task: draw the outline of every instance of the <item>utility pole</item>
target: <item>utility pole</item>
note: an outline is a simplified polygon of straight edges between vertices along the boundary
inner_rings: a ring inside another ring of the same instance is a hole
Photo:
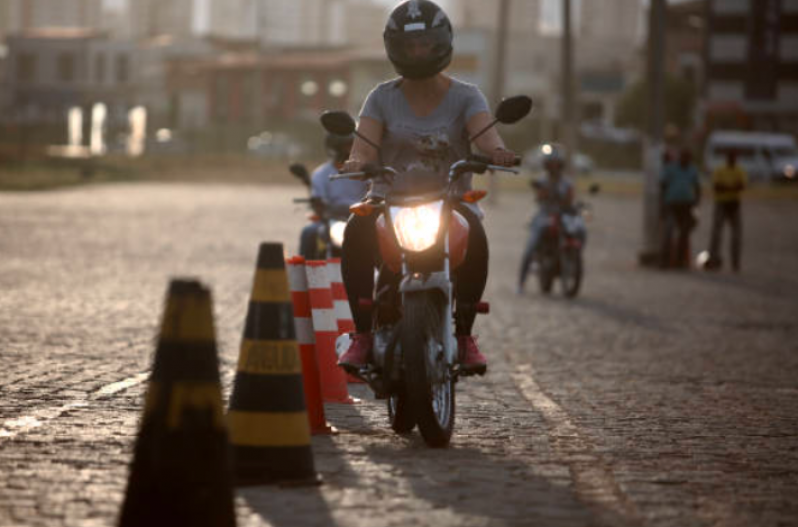
[[[496,36],[495,49],[495,58],[494,75],[491,90],[491,98],[495,105],[501,100],[505,90],[506,64],[507,42],[509,20],[510,0],[499,0],[498,24]],[[499,189],[497,176],[494,174],[489,177],[489,190],[488,201],[493,204],[497,203]]]
[[[573,49],[571,0],[563,0],[563,20],[562,49],[562,91],[563,95],[562,118],[562,141],[566,150],[566,157],[565,161],[567,170],[574,174],[573,163],[577,146],[576,141],[575,127],[573,67]]]
[[[649,11],[647,60],[648,112],[649,110],[647,135],[643,145],[644,166],[643,247],[639,255],[640,265],[658,265],[660,257],[660,198],[659,177],[662,165],[664,109],[664,71],[665,49],[665,32],[667,11],[666,0],[651,0]]]

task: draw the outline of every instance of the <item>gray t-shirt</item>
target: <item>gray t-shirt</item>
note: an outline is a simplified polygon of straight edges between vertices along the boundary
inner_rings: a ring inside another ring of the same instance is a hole
[[[384,163],[401,173],[392,186],[392,191],[405,191],[418,188],[420,182],[426,187],[440,185],[447,180],[450,165],[471,153],[466,124],[477,113],[490,111],[485,97],[476,86],[452,78],[452,83],[440,104],[428,116],[420,117],[415,115],[401,88],[401,78],[382,83],[373,89],[365,100],[360,116],[373,119],[383,124],[382,153]],[[458,181],[457,192],[464,192],[471,188],[472,174],[466,174]],[[382,194],[388,189],[380,185],[375,185],[371,192]]]

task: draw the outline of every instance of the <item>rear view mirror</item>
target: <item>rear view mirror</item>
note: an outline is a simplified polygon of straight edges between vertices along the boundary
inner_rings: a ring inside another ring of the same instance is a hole
[[[310,186],[310,176],[308,171],[305,165],[298,163],[294,163],[289,166],[289,171],[304,184],[307,186]]]
[[[503,99],[496,108],[494,119],[486,126],[478,132],[469,138],[469,142],[474,141],[492,127],[498,122],[505,124],[514,124],[530,113],[533,103],[531,97],[520,95]]]
[[[341,111],[326,111],[321,115],[320,119],[323,127],[329,132],[338,135],[345,136],[355,133],[356,125],[354,120],[347,112]]]
[[[519,95],[502,100],[496,109],[495,116],[497,121],[506,124],[514,124],[529,114],[532,108],[533,103],[530,97],[523,95]]]

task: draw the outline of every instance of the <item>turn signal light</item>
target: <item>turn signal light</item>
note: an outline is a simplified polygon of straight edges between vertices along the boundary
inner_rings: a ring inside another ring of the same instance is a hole
[[[350,212],[358,216],[364,217],[370,215],[374,211],[374,207],[372,204],[364,202],[360,202],[349,207]]]
[[[470,203],[475,203],[483,199],[488,193],[487,191],[483,190],[471,190],[464,193],[462,197],[463,201]]]

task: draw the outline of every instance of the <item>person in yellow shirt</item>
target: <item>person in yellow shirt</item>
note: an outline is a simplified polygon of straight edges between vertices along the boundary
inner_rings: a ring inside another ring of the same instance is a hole
[[[716,168],[712,175],[712,182],[714,194],[714,208],[709,257],[707,264],[707,269],[719,269],[722,265],[720,254],[721,237],[724,224],[728,221],[731,227],[731,261],[733,270],[739,273],[741,252],[742,224],[740,205],[740,194],[746,188],[748,180],[745,170],[737,164],[737,152],[732,150],[727,153],[726,164]]]

